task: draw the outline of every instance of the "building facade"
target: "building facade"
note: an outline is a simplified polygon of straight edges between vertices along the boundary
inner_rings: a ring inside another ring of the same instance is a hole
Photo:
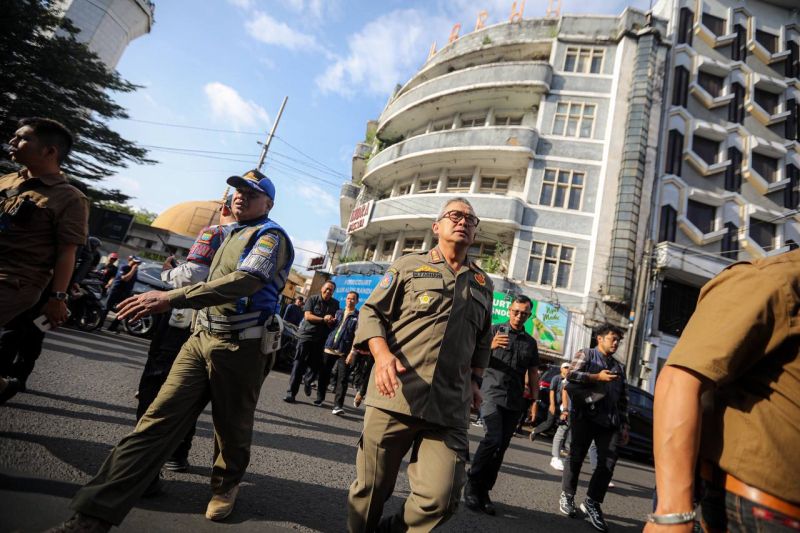
[[[58,0],[55,5],[80,31],[76,39],[86,43],[89,49],[96,53],[103,62],[111,69],[115,68],[128,44],[134,39],[150,32],[154,19],[155,4],[148,0]]]
[[[653,268],[642,303],[641,347],[638,376],[643,387],[652,390],[657,375],[691,315],[702,285],[734,261],[755,259],[786,251],[800,244],[800,190],[800,130],[798,126],[798,104],[800,100],[800,24],[799,3],[794,0],[660,0],[652,12],[669,21],[668,34],[673,45],[668,66],[668,91],[661,133],[659,171],[651,238],[654,243]]]
[[[481,221],[471,254],[492,276],[496,290],[507,294],[522,293],[570,313],[562,352],[548,354],[556,360],[588,345],[590,327],[606,320],[627,327],[648,231],[662,103],[663,74],[669,47],[664,41],[666,23],[629,8],[618,16],[568,16],[501,23],[461,36],[430,56],[421,69],[392,95],[378,120],[368,124],[366,140],[354,150],[352,179],[341,190],[342,221],[348,233],[343,253],[349,262],[337,266],[336,273],[379,273],[402,254],[435,247],[431,226],[444,200],[462,195],[471,201]]]

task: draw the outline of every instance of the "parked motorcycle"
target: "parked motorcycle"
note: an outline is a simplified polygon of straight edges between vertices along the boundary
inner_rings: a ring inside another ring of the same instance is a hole
[[[91,272],[79,283],[77,287],[70,291],[70,297],[68,303],[68,308],[71,314],[69,323],[83,331],[92,331],[99,328],[102,324],[103,310],[102,298],[103,284],[100,273],[96,272]]]

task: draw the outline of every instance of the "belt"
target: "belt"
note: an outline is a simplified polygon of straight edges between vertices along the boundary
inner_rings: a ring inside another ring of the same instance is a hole
[[[217,332],[213,331],[202,325],[200,327],[216,338],[227,340],[234,340],[236,341],[252,339],[261,339],[264,328],[261,326],[252,327],[240,330],[225,332]]]
[[[703,461],[700,468],[701,477],[713,484],[724,487],[726,491],[736,495],[754,503],[767,507],[795,520],[800,520],[800,507],[794,504],[781,499],[749,485],[729,474],[722,471],[715,465],[707,461]]]

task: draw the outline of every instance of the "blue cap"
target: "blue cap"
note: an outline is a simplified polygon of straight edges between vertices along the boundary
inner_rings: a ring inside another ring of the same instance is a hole
[[[249,187],[266,195],[274,201],[275,199],[275,187],[271,180],[266,176],[257,170],[251,170],[240,176],[232,176],[227,179],[227,184],[235,188],[244,187]]]

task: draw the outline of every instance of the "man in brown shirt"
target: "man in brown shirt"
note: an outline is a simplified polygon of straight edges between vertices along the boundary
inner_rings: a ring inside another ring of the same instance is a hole
[[[45,118],[27,118],[19,121],[18,128],[9,143],[11,159],[25,167],[20,171],[0,177],[0,329],[12,318],[35,305],[44,289],[52,279],[52,296],[42,309],[54,327],[63,323],[67,318],[66,293],[75,263],[75,254],[78,247],[86,242],[88,229],[88,201],[80,191],[69,184],[60,167],[70,150],[73,141],[71,133],[60,123]]]
[[[645,532],[691,532],[694,518],[694,473],[699,454],[701,474],[709,481],[702,505],[703,520],[711,531],[787,531],[800,529],[800,462],[791,456],[800,442],[800,249],[780,255],[730,266],[702,289],[696,310],[658,378],[655,395],[654,448],[658,502],[655,514],[649,516]],[[703,415],[700,398],[705,391],[703,406],[708,407]]]
[[[382,530],[395,531],[428,531],[446,521],[455,511],[465,479],[465,464],[468,454],[467,431],[470,405],[478,407],[481,401],[480,382],[490,356],[492,284],[487,275],[467,258],[467,250],[474,240],[479,220],[467,200],[456,198],[446,203],[432,228],[440,243],[429,252],[413,253],[396,260],[361,309],[354,345],[368,345],[375,361],[367,395],[364,429],[358,448],[357,478],[350,487],[348,506],[348,531],[355,532]],[[412,450],[408,471],[411,493],[399,514],[381,520],[384,503],[392,493],[401,462],[408,450]]]

